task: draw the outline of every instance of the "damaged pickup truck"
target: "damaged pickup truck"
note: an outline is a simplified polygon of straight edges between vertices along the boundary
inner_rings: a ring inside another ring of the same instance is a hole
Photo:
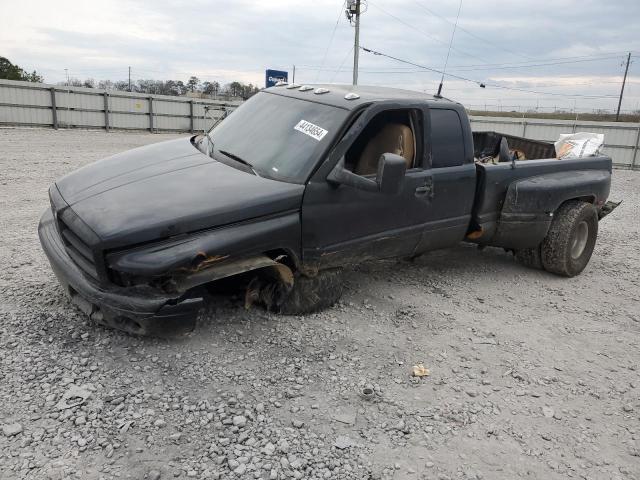
[[[613,161],[607,155],[557,161],[553,145],[489,132],[473,134],[462,104],[403,90],[364,87],[279,85],[259,92],[207,133],[142,147],[95,162],[58,180],[49,190],[51,208],[44,213],[39,226],[39,237],[55,274],[73,301],[96,322],[136,334],[162,335],[190,331],[212,285],[226,278],[239,276],[246,281],[246,302],[288,314],[301,314],[331,306],[341,295],[341,269],[346,265],[387,258],[408,258],[465,241],[504,248],[525,265],[569,277],[579,274],[587,265],[595,245],[599,220],[616,205],[607,202]]]

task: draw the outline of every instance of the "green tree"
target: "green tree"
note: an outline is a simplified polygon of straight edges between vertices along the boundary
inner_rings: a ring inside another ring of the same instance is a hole
[[[207,94],[208,95],[217,95],[220,89],[220,84],[216,81],[213,82],[205,81],[202,86],[203,88],[203,93]]]
[[[7,58],[0,56],[0,79],[15,80],[21,81],[40,82],[40,83],[44,81],[43,77],[38,74],[35,70],[30,73],[25,71],[17,65],[12,64]]]
[[[230,83],[226,86],[226,90],[229,96],[230,95],[235,97],[237,96],[241,96],[243,92],[243,89],[244,85],[239,82],[235,81]]]
[[[186,85],[188,89],[192,92],[194,92],[198,87],[200,83],[200,81],[197,77],[193,76],[191,76],[187,82]]]

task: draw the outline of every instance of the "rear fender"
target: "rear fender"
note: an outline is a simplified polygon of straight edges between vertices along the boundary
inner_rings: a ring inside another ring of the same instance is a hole
[[[581,199],[593,204],[598,208],[602,206],[609,195],[611,175],[609,171],[601,170],[586,170],[551,173],[515,181],[509,185],[502,212],[508,214],[553,213],[566,201],[574,199]]]
[[[496,233],[489,243],[492,245],[516,249],[536,247],[545,237],[555,212],[565,201],[578,199],[591,203],[600,210],[609,195],[611,174],[608,170],[584,170],[582,171],[569,171],[546,174],[515,181],[509,185],[498,224]]]

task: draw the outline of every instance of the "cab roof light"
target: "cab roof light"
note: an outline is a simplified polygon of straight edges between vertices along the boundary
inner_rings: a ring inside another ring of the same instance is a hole
[[[293,83],[289,85],[288,84],[286,88],[289,89],[295,89],[300,87],[300,85],[298,84]]]
[[[280,80],[282,81],[278,81],[275,85],[277,87],[288,85],[288,82],[284,81]]]
[[[348,100],[352,100],[359,99],[360,97],[360,95],[356,93],[352,92],[348,92],[350,93],[345,94],[344,99]]]
[[[300,91],[304,92],[305,91],[313,90],[313,87],[308,85],[304,85],[300,87],[299,90]]]
[[[314,94],[318,95],[323,94],[325,94],[329,92],[329,89],[321,87],[314,89]]]

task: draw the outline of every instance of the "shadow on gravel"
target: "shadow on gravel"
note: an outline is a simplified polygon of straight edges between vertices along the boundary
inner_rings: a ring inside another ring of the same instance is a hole
[[[89,328],[104,335],[113,334],[122,337],[117,340],[136,339],[144,344],[169,343],[173,345],[192,342],[196,336],[205,336],[208,342],[225,341],[220,335],[230,331],[258,326],[267,328],[276,324],[279,319],[292,319],[305,317],[286,316],[272,313],[258,306],[244,309],[244,291],[247,280],[221,282],[207,293],[205,308],[199,313],[195,332],[185,336],[160,339],[134,336],[112,330],[90,321],[71,303],[53,278],[48,281],[26,286],[18,295],[30,307],[39,310],[43,328],[65,344],[70,331]],[[494,277],[497,271],[500,275],[525,273],[525,268],[518,264],[511,254],[497,248],[479,249],[473,245],[462,244],[453,248],[430,252],[411,260],[387,260],[370,262],[347,270],[345,290],[342,302],[346,303],[359,300],[361,290],[378,281],[381,274],[401,288],[406,281],[430,283],[443,278],[455,282],[457,276],[472,273],[481,283],[484,278]],[[330,312],[339,310],[334,307],[325,311]]]

